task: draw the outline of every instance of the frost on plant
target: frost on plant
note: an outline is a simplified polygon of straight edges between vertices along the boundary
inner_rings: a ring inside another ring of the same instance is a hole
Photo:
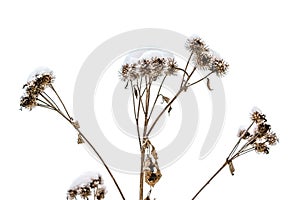
[[[133,115],[135,120],[138,149],[137,150],[140,154],[140,163],[133,164],[140,164],[139,185],[137,189],[139,192],[139,200],[152,200],[151,193],[155,188],[159,187],[159,181],[163,178],[167,179],[169,177],[164,177],[159,165],[159,155],[154,144],[149,137],[153,129],[164,114],[170,114],[174,108],[172,106],[176,99],[191,87],[205,80],[207,88],[211,91],[214,89],[210,86],[210,76],[216,76],[220,79],[227,74],[230,65],[222,58],[216,55],[201,38],[196,36],[188,39],[184,45],[190,54],[189,58],[183,66],[180,66],[173,56],[166,54],[158,54],[154,52],[146,52],[142,56],[129,58],[127,62],[120,67],[119,74],[120,79],[124,82],[125,89],[131,94],[132,98]],[[91,148],[103,164],[105,169],[115,185],[120,195],[121,199],[126,199],[119,184],[104,160],[84,134],[80,128],[80,123],[71,116],[61,97],[55,89],[53,84],[55,78],[52,71],[43,69],[34,73],[23,87],[24,93],[20,100],[20,104],[21,108],[32,110],[33,108],[40,107],[56,112],[72,126],[76,130],[78,144],[84,143]],[[234,164],[237,158],[253,151],[262,154],[269,154],[271,146],[276,145],[279,141],[276,133],[271,130],[271,125],[267,123],[266,115],[262,113],[259,109],[254,109],[251,113],[250,117],[251,123],[247,128],[241,128],[238,132],[238,139],[222,165],[210,179],[201,186],[199,190],[194,194],[187,194],[187,198],[193,195],[192,199],[196,199],[201,192],[227,164],[231,174],[234,175],[236,171]],[[102,177],[98,174],[90,174],[79,177],[67,192],[67,199],[71,200],[80,198],[85,199],[104,199],[106,195],[106,190],[104,186]],[[174,75],[181,78],[178,84],[178,89],[172,97],[164,94],[163,90],[166,79],[172,79]],[[157,115],[152,112],[158,104],[165,106]],[[206,74],[202,77],[198,77],[194,71],[201,70]],[[159,87],[153,87],[154,82],[158,83]]]
[[[105,187],[103,183],[103,179],[101,175],[97,173],[87,173],[77,178],[67,192],[67,200],[72,200],[77,199],[79,198],[88,200],[89,198],[93,199],[98,200],[104,199],[107,192]]]

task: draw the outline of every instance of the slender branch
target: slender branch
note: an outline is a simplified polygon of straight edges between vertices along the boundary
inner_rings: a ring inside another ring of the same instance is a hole
[[[151,110],[149,115],[148,120],[150,119],[155,106],[158,99],[159,98],[161,89],[164,82],[167,76],[168,75],[165,75],[162,81],[158,90],[156,98],[154,102]]]
[[[144,168],[143,170],[144,166],[145,152],[145,150],[142,146],[141,152],[141,156],[140,171],[140,183],[139,190],[140,188],[139,195],[139,200],[143,200],[143,193],[144,177]],[[143,137],[143,145],[145,141],[145,140]]]
[[[55,102],[46,92],[41,92],[43,93],[40,93],[43,98],[50,104],[55,108],[59,110],[61,109],[59,107]],[[42,95],[43,94],[45,95]]]
[[[175,69],[181,71],[186,75],[188,76],[188,74],[184,69],[176,67]]]
[[[71,120],[72,118],[69,114],[69,113],[66,108],[66,107],[63,102],[62,100],[54,88],[52,84],[50,84],[50,87],[54,92],[58,98],[64,109],[67,115]]]
[[[138,135],[138,138],[140,149],[142,148],[140,133],[139,129],[138,120],[139,120],[137,116],[136,105],[135,100],[134,91],[132,83],[132,81],[130,81],[132,92],[133,105],[134,109],[134,114],[136,122],[136,126]]]
[[[147,130],[148,125],[148,121],[149,105],[150,101],[151,87],[152,83],[149,77],[149,82],[147,83],[146,81],[146,88],[147,86],[146,93],[145,106],[145,110],[144,125],[144,130],[143,137],[145,137]]]
[[[56,110],[60,111],[60,110],[54,101],[44,92],[42,93],[40,93],[40,95],[47,103],[48,104],[53,108]],[[41,101],[43,101],[42,99]]]
[[[142,106],[142,109],[145,115],[145,109],[142,99],[144,93],[146,88],[144,89],[142,93],[141,92],[141,85],[142,81],[141,80],[140,85],[138,88],[139,98],[138,112],[138,116],[139,116],[140,106]]]
[[[164,108],[157,117],[151,126],[146,135],[148,137],[154,127],[160,118],[173,102],[174,102],[184,89],[186,87],[190,87],[191,85],[186,86],[188,82],[188,81],[191,77],[195,71],[196,69],[195,67],[188,77],[185,83],[178,91],[175,95],[170,101]],[[210,73],[203,78],[201,79],[203,80],[212,74],[213,73]],[[200,82],[201,78],[200,80],[197,82]],[[192,85],[194,85],[193,83]]]
[[[233,160],[239,157],[240,156],[250,152],[256,149],[254,147],[250,147],[252,148],[242,150],[242,151],[237,152],[233,157],[232,155],[232,160]]]
[[[183,90],[182,88],[181,88],[170,101],[164,108],[157,117],[153,123],[150,127],[150,128],[147,133],[146,136],[147,137],[148,137],[154,127],[160,118],[172,103],[173,103]]]
[[[192,57],[193,53],[194,52],[192,52],[189,57],[184,70],[186,73],[187,69],[187,68]],[[186,75],[184,72],[180,86],[180,88],[182,88],[184,81],[185,75]]]
[[[146,87],[145,85],[146,91],[145,105],[144,120],[144,125],[143,140],[143,144],[144,144],[146,137],[145,137],[148,125],[148,118],[149,104],[150,100],[151,86],[152,83],[149,77],[149,81],[147,81],[147,77],[145,77],[145,79]],[[140,186],[139,199],[142,200],[143,200],[143,195],[144,177],[144,167],[145,151],[142,146],[141,152],[141,156],[140,171]]]
[[[38,101],[52,108],[52,106],[46,102],[38,98],[37,97],[37,101]],[[54,109],[54,108],[53,107],[53,109]]]
[[[242,135],[236,144],[233,148],[228,157],[229,158],[234,154],[240,143],[242,139]],[[244,133],[245,134],[249,131],[252,126],[253,126],[254,122],[252,122],[249,126]]]
[[[192,199],[193,200],[197,197],[202,190],[206,187],[225,166],[230,163],[235,159],[242,155],[243,155],[252,151],[256,149],[253,147],[247,149],[245,148],[249,146],[248,145],[254,140],[252,139],[249,141],[239,149],[237,153],[235,153],[242,139],[242,135],[228,156],[225,163],[221,166],[217,172],[204,184]],[[254,123],[253,121],[249,126],[244,133],[245,134],[247,133]],[[255,141],[256,138],[257,137],[253,137]]]
[[[193,200],[194,200],[205,187],[217,176],[228,163],[227,159],[224,164],[220,167],[214,175],[206,182],[194,196],[192,199]]]
[[[192,83],[187,86],[189,87],[200,82],[208,77],[216,71],[212,71],[204,77],[200,79],[199,80]]]
[[[106,163],[100,155],[96,150],[95,148],[90,142],[79,129],[78,127],[75,127],[71,117],[69,116],[71,115],[66,116],[60,109],[55,107],[51,101],[47,98],[48,96],[51,100],[51,98],[45,93],[47,97],[46,98],[43,94],[39,94],[54,108],[54,112],[55,111],[68,121],[78,132],[86,142],[91,148],[103,164],[107,171],[111,177],[119,192],[122,197],[123,200],[125,200],[125,198],[121,190],[112,173]],[[65,107],[66,113],[68,113]]]
[[[53,108],[48,106],[49,105],[45,105],[43,104],[37,103],[37,107],[38,106],[52,110],[56,110],[54,109]]]

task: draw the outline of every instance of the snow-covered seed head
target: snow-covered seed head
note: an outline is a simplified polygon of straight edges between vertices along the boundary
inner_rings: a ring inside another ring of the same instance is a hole
[[[201,54],[201,53],[209,50],[207,46],[200,37],[196,36],[194,37],[188,38],[185,45],[186,49],[193,53],[197,54]]]
[[[168,58],[170,57],[165,58],[159,57],[152,57],[149,59],[143,59],[139,60],[136,62],[131,64],[127,63],[123,65],[120,71],[121,80],[126,81],[132,81],[137,79],[138,78],[146,77],[152,80],[153,81],[157,80],[160,76],[167,75],[167,76],[176,75],[176,72],[178,67],[176,62],[174,58]]]
[[[103,179],[101,175],[97,173],[91,172],[89,172],[82,175],[75,180],[71,186],[67,193],[67,199],[70,200],[77,199],[75,198],[80,197],[83,199],[89,199],[89,197],[94,197],[91,199],[95,199],[99,200],[104,199],[105,195],[107,192],[105,187],[103,184]]]
[[[251,114],[251,120],[257,124],[263,123],[267,121],[266,119],[266,115],[265,115],[262,113],[261,112],[259,109],[255,108],[254,108]]]
[[[30,110],[37,106],[37,99],[40,94],[48,87],[50,87],[52,83],[53,83],[55,78],[52,71],[47,70],[43,69],[44,70],[39,70],[32,74],[28,80],[26,84],[24,84],[23,88],[25,91],[23,96],[21,97],[20,102],[21,109],[24,108]]]
[[[200,53],[202,54],[197,54],[193,57],[194,63],[199,69],[204,70],[210,69],[213,62],[214,57],[213,56],[210,52],[206,51],[204,52]]]

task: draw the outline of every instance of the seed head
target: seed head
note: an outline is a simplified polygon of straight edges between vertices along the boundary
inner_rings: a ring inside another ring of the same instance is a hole
[[[208,48],[204,42],[203,42],[201,38],[196,36],[197,37],[192,37],[188,39],[187,40],[185,46],[187,50],[196,54],[201,54],[203,52],[208,51]]]
[[[225,75],[226,75],[226,74],[228,70],[229,64],[226,63],[223,59],[215,58],[213,62],[212,61],[212,66],[211,71],[215,71],[217,76],[222,77]]]

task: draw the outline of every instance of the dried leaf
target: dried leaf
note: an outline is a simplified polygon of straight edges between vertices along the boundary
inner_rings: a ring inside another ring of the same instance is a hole
[[[168,111],[169,116],[172,109],[171,105],[168,110]]]
[[[228,163],[231,174],[234,175],[235,169],[233,165],[232,161],[229,161]]]
[[[163,95],[161,95],[163,100],[162,103],[167,102],[165,103],[169,103],[170,99],[170,98]]]
[[[156,150],[153,148],[151,152],[152,155],[155,160],[159,159],[158,158],[158,156]]]
[[[149,171],[145,172],[145,182],[152,187],[154,187],[156,183],[160,180],[161,176],[162,176],[160,170],[156,171],[158,172],[153,172]]]
[[[213,90],[210,85],[210,80],[211,79],[207,78],[207,87],[211,92]]]
[[[78,136],[77,143],[80,144],[84,143],[84,141],[81,135],[79,133]]]

